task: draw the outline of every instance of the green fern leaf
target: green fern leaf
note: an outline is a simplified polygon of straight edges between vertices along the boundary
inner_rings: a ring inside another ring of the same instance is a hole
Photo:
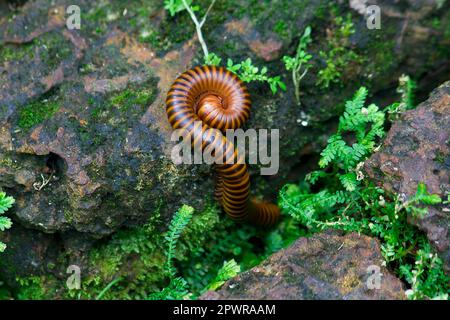
[[[191,206],[183,205],[175,214],[169,226],[169,229],[165,237],[167,244],[167,250],[166,255],[167,257],[166,270],[172,278],[175,276],[176,272],[175,268],[173,266],[172,260],[175,254],[176,245],[181,234],[191,220],[194,210]]]
[[[3,231],[7,229],[11,228],[12,224],[11,220],[9,218],[5,217],[0,217],[0,231]]]
[[[440,203],[443,201],[442,200],[438,195],[434,194],[429,194],[429,193],[425,184],[426,183],[420,182],[418,185],[416,193],[412,201],[417,202],[423,204],[431,205],[435,205]]]
[[[339,178],[342,184],[347,191],[351,192],[355,190],[358,184],[358,182],[356,178],[356,174],[353,172],[349,172],[349,173],[342,175],[339,176]]]
[[[234,259],[232,259],[232,260],[224,262],[224,263],[221,269],[219,270],[217,275],[213,281],[207,286],[206,290],[216,290],[222,286],[225,282],[238,274],[241,270],[240,266],[236,263]]]
[[[350,201],[351,197],[344,191],[340,190],[335,193],[336,201],[337,203],[342,204]]]
[[[14,198],[10,197],[11,196],[6,196],[6,193],[2,192],[0,192],[0,215],[4,214],[7,210],[11,208],[15,201]],[[0,231],[3,231],[12,227],[12,221],[7,217],[0,216]],[[0,240],[0,253],[5,251],[4,250],[6,249],[6,245],[2,242]]]
[[[305,178],[305,180],[311,183],[311,184],[315,184],[319,179],[324,177],[327,175],[324,171],[318,170],[317,171],[313,171],[307,174]]]
[[[158,292],[152,294],[148,296],[148,300],[180,300],[185,298],[189,293],[187,289],[188,286],[187,281],[180,277],[178,277],[171,280],[169,286]]]
[[[329,138],[327,147],[322,151],[321,156],[322,156],[319,162],[319,166],[322,168],[326,167],[338,157],[346,154],[346,150],[345,149],[346,145],[345,141],[343,141],[341,136],[339,135],[334,135]]]
[[[9,209],[10,209],[15,202],[15,200],[13,197],[7,196],[6,197],[6,193],[2,192],[0,192],[0,214],[6,213],[5,212]]]

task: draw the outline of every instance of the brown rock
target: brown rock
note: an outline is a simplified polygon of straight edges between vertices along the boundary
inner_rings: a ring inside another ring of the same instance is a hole
[[[225,24],[226,30],[231,34],[238,35],[241,39],[244,42],[248,45],[250,49],[257,57],[261,58],[266,61],[272,61],[280,57],[283,45],[283,43],[277,39],[271,37],[266,40],[262,40],[263,36],[253,27],[248,18],[244,18],[241,20],[233,20]]]
[[[271,61],[277,59],[280,55],[280,53],[282,48],[282,44],[281,42],[271,38],[266,41],[256,40],[254,40],[249,42],[250,49],[259,57],[263,58],[266,61]]]
[[[378,241],[372,238],[354,233],[342,235],[335,231],[329,231],[306,238],[301,238],[288,248],[274,254],[257,267],[241,274],[225,283],[221,290],[214,292],[207,292],[199,299],[278,299],[361,299],[365,300],[376,299],[405,299],[402,282],[382,266],[382,258]],[[381,272],[381,276],[378,289],[373,281]],[[371,273],[371,269],[376,270],[375,274]]]
[[[450,82],[447,82],[432,92],[429,99],[421,104],[416,109],[406,112],[400,120],[394,123],[385,140],[381,151],[373,155],[366,163],[366,170],[370,176],[386,189],[408,198],[415,194],[419,182],[425,183],[429,192],[437,194],[443,198],[450,192],[450,154],[449,150],[450,136]],[[446,269],[449,270],[450,254],[448,229],[449,223],[449,210],[443,206],[429,206],[427,215],[421,219],[409,221],[426,232],[429,239],[441,253],[446,263]]]
[[[15,182],[27,188],[27,190],[31,190],[32,187],[34,182],[35,182],[35,176],[34,172],[27,170],[22,170],[24,169],[17,171],[15,175]]]

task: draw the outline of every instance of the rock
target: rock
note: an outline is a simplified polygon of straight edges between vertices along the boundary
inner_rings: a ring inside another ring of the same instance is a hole
[[[432,92],[429,99],[419,105],[416,109],[405,112],[400,119],[393,124],[384,142],[381,150],[373,155],[366,163],[365,167],[370,177],[378,182],[383,188],[400,195],[404,198],[409,198],[416,193],[418,183],[422,182],[426,184],[428,192],[438,195],[445,200],[450,191],[450,81],[443,84]],[[426,232],[429,240],[441,254],[445,262],[446,269],[450,271],[450,240],[448,231],[450,219],[448,204],[439,206],[429,206],[427,215],[420,219],[410,219],[408,220]]]
[[[227,23],[225,25],[226,30],[230,35],[237,36],[245,43],[249,46],[250,50],[252,50],[256,56],[261,58],[266,61],[271,61],[280,58],[281,51],[283,43],[281,41],[271,37],[265,41],[261,40],[262,36],[255,28],[253,28],[248,18],[246,17],[241,20],[234,20]]]
[[[296,300],[311,299],[315,300],[332,299],[352,300],[393,299],[405,299],[402,282],[382,266],[383,260],[380,251],[379,242],[375,239],[354,233],[343,235],[334,231],[328,231],[323,233],[316,234],[309,238],[301,238],[289,247],[274,254],[259,265],[250,270],[245,272],[226,282],[221,289],[216,292],[209,291],[199,298],[205,300],[228,299],[248,299],[263,300],[267,299],[282,300]],[[378,289],[373,281],[381,272],[381,276]]]
[[[2,6],[0,17],[0,187],[17,199],[12,213],[15,225],[30,229],[30,243],[36,238],[31,233],[39,232],[59,243],[61,252],[80,252],[85,242],[107,237],[125,227],[141,226],[151,219],[158,222],[157,230],[164,230],[173,213],[183,204],[188,204],[200,211],[212,201],[213,175],[211,166],[174,165],[169,156],[173,143],[170,139],[171,130],[164,111],[164,100],[169,86],[178,74],[203,60],[189,15],[182,12],[173,17],[166,14],[160,1],[137,2],[77,0],[82,13],[82,29],[67,30],[65,8],[72,3],[64,0],[27,2],[22,6]],[[301,169],[304,158],[316,154],[326,142],[328,134],[341,110],[340,106],[363,82],[374,94],[394,87],[401,73],[413,73],[418,78],[428,76],[428,83],[448,72],[445,30],[449,13],[433,4],[415,5],[422,1],[410,1],[411,5],[381,4],[383,30],[367,30],[364,16],[346,4],[322,0],[306,1],[276,0],[269,3],[257,1],[250,7],[239,1],[217,1],[202,30],[211,52],[238,62],[250,57],[260,67],[267,66],[271,75],[281,75],[288,88],[287,92],[270,93],[266,84],[249,83],[254,108],[247,128],[276,128],[280,130],[280,169],[277,176],[260,178],[258,166],[251,166],[253,194],[273,199],[291,171]],[[309,23],[313,29],[313,43],[308,47],[314,58],[314,65],[302,82],[302,107],[296,104],[289,72],[285,71],[280,58],[284,55],[294,55],[299,37]],[[318,52],[327,52],[334,37],[334,42],[355,58],[342,57],[343,65],[334,82],[327,89],[316,85],[317,75],[327,64]],[[356,31],[350,36],[340,36],[336,18],[347,17]],[[72,256],[61,254],[61,273],[72,262]],[[73,241],[60,242],[68,233]],[[14,273],[1,275],[14,280]],[[20,241],[25,242],[25,231]]]

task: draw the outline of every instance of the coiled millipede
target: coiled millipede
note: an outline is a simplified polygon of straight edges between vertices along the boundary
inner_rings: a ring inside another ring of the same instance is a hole
[[[247,89],[236,75],[224,68],[212,66],[202,66],[184,72],[175,80],[167,95],[166,102],[166,111],[168,119],[173,129],[183,129],[183,137],[190,139],[192,147],[201,140],[201,151],[210,148],[224,151],[219,155],[224,158],[222,164],[215,164],[217,179],[215,193],[215,197],[222,205],[226,214],[235,221],[249,221],[263,226],[275,224],[280,215],[279,208],[273,204],[249,199],[249,191],[250,185],[248,167],[232,141],[228,141],[222,133],[227,129],[236,129],[242,126],[249,117],[251,105],[250,97]],[[219,130],[208,130],[214,128]]]

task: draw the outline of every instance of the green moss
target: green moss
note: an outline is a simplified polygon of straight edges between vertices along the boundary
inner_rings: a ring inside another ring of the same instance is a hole
[[[19,111],[19,117],[18,126],[24,130],[28,130],[47,119],[48,119],[59,110],[61,104],[57,101],[51,101],[44,99],[45,100],[36,101],[22,107]]]
[[[315,18],[323,20],[327,19],[329,15],[330,11],[330,3],[321,3],[317,8],[314,13]],[[331,5],[333,5],[332,2]]]
[[[107,299],[145,299],[149,293],[154,292],[165,285],[166,277],[164,266],[166,260],[164,234],[160,232],[160,218],[158,209],[146,224],[140,227],[120,230],[108,242],[94,248],[90,255],[90,267],[93,272],[87,278],[83,279],[81,291],[68,292],[68,296],[84,299],[91,299],[96,297],[110,282],[120,278],[118,282],[107,291],[102,298]],[[202,247],[210,236],[210,232],[219,220],[217,210],[209,207],[202,212],[195,213],[193,220],[186,231],[180,238],[180,244],[177,248],[175,257],[179,262],[187,259],[190,253]]]
[[[93,123],[104,122],[115,116],[122,118],[124,121],[123,115],[115,114],[117,109],[121,114],[129,112],[136,113],[136,115],[140,115],[145,109],[155,98],[155,88],[150,81],[136,88],[131,88],[131,86],[119,92],[115,93],[106,99],[90,97],[88,99],[88,103],[90,106],[90,118]],[[84,129],[87,139],[91,135]]]
[[[53,275],[33,276],[18,280],[20,287],[16,294],[17,299],[52,299],[57,298],[96,299],[101,292],[103,299],[142,299],[166,286],[168,278],[164,267],[166,260],[166,244],[164,239],[165,233],[161,231],[163,225],[157,208],[146,224],[133,228],[124,228],[115,233],[110,239],[106,239],[96,244],[91,250],[87,259],[88,264],[82,267],[82,281],[80,290],[70,290],[66,288],[64,280],[56,279]],[[199,212],[195,212],[191,222],[181,235],[174,256],[175,266],[180,274],[189,282],[189,286],[195,297],[214,278],[225,260],[236,259],[244,270],[254,266],[272,252],[288,245],[299,236],[299,224],[292,224],[293,220],[289,218],[281,222],[276,228],[269,231],[247,225],[237,225],[229,219],[221,215],[218,207],[207,198],[205,210]],[[64,259],[56,265],[69,265]],[[273,243],[275,238],[278,239],[277,244]],[[107,291],[103,291],[111,284]]]
[[[4,153],[0,154],[0,165],[11,169],[16,170],[20,169],[20,164],[17,160],[13,160],[7,153]]]
[[[0,281],[0,301],[3,300],[9,300],[13,299],[13,297],[12,293],[9,289],[2,285],[4,284]]]
[[[28,44],[17,45],[9,44],[5,45],[0,48],[0,64],[11,61],[24,61],[29,62],[38,56],[47,69],[52,70],[64,60],[70,57],[73,48],[70,42],[64,38],[64,36],[58,32],[54,31],[46,33],[39,37],[38,37]]]
[[[145,43],[150,45],[152,49],[159,50],[169,50],[171,45],[170,39],[169,38],[162,35],[159,31],[155,30],[150,30],[146,28],[142,29],[138,36],[138,39],[141,43]]]
[[[350,36],[356,32],[352,21],[351,14],[349,14],[344,18],[339,16],[334,19],[334,26],[330,34],[327,38],[329,42],[329,51],[320,51],[320,55],[323,59],[325,63],[325,67],[318,72],[318,76],[316,84],[323,88],[327,88],[334,83],[336,84],[341,82],[344,72],[349,69],[349,65],[355,64],[362,65],[365,61],[363,57],[353,50],[349,40]]]
[[[195,33],[195,27],[189,15],[186,11],[181,11],[171,18],[170,14],[167,19],[164,19],[159,27],[159,32],[153,31],[145,23],[140,30],[138,36],[141,42],[149,43],[155,50],[168,50],[174,47],[174,45],[182,43],[192,38]],[[244,3],[234,0],[228,1],[216,1],[213,8],[208,15],[206,23],[203,26],[202,31],[209,46],[219,53],[222,53],[221,47],[217,48],[214,44],[216,35],[216,30],[226,21],[231,18],[236,19],[240,19],[246,16],[250,16],[251,20],[254,21],[261,17],[261,9],[268,6],[258,0],[250,0]],[[210,4],[211,0],[199,0],[196,4],[200,9],[197,13],[197,17],[201,18]],[[225,45],[224,42],[221,46]]]
[[[13,45],[3,45],[0,49],[0,64],[1,64],[8,61],[20,61],[25,59],[28,60],[32,60],[34,57],[34,49],[33,45],[28,44],[26,45],[19,45],[21,46]]]
[[[287,26],[285,21],[277,21],[277,22],[274,27],[274,31],[282,38],[284,38],[288,36]]]
[[[182,43],[189,40],[193,36],[195,32],[195,27],[191,20],[189,16],[186,12],[181,12],[176,15],[165,20],[161,25],[161,31],[162,29],[161,37],[169,40],[171,44]],[[208,23],[206,23],[204,27],[203,33],[207,34],[206,28]]]
[[[66,210],[64,212],[64,217],[67,222],[67,223],[71,224],[73,221],[73,215],[70,211]]]
[[[440,152],[437,152],[434,159],[433,160],[438,163],[442,165],[444,165],[446,161],[447,156],[442,152],[438,151]]]
[[[146,81],[139,84],[132,84],[123,90],[104,95],[100,94],[85,96],[85,102],[88,107],[83,117],[87,122],[81,125],[78,121],[74,121],[72,127],[77,132],[83,144],[83,151],[90,152],[111,139],[118,139],[126,134],[127,127],[134,125],[135,121],[141,117],[156,97],[156,79],[151,77]],[[111,135],[110,132],[105,132],[105,122],[109,127],[114,129],[115,135]]]
[[[102,6],[98,6],[100,7],[95,7],[89,10],[86,15],[85,19],[88,21],[97,22],[101,22],[106,20],[107,16],[107,11],[106,7]]]
[[[47,68],[51,70],[55,69],[63,60],[67,59],[71,56],[73,48],[70,42],[63,37],[63,35],[57,32],[49,32],[39,37],[34,41],[34,45],[39,48],[39,55],[42,61]]]
[[[123,111],[127,111],[131,107],[136,105],[142,107],[147,105],[151,100],[153,96],[153,93],[151,89],[147,89],[135,90],[129,88],[113,96],[109,100],[112,106],[116,107]]]
[[[85,18],[88,23],[93,26],[92,28],[92,32],[97,35],[100,36],[105,34],[108,29],[106,21],[107,19],[107,11],[106,7],[102,6],[98,6],[100,7],[95,7],[90,9],[87,13]]]
[[[144,298],[147,290],[151,289],[157,283],[162,281],[164,276],[162,272],[162,267],[164,263],[164,256],[160,247],[162,240],[161,233],[154,229],[158,222],[160,216],[156,213],[146,225],[137,228],[121,230],[114,235],[111,240],[106,243],[97,246],[90,252],[90,266],[91,274],[82,280],[82,288],[79,292],[73,291],[68,293],[71,296],[79,296],[83,299],[93,299],[112,281],[118,278],[125,278],[128,284],[126,287],[122,287],[120,281],[102,297],[106,299],[111,298],[127,299],[132,298]]]
[[[36,276],[29,276],[31,277],[19,278],[21,277],[16,278],[17,283],[20,285],[20,289],[17,294],[17,299],[22,300],[38,300],[45,299],[45,291],[44,286],[40,277]]]

